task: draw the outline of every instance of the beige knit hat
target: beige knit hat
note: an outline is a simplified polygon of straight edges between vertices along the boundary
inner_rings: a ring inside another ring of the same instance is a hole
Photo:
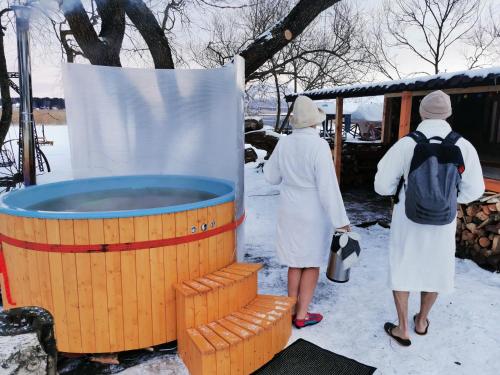
[[[450,98],[447,94],[440,90],[438,90],[430,93],[423,98],[420,104],[419,111],[420,114],[423,119],[440,119],[444,120],[451,116],[452,110]]]
[[[316,104],[309,98],[305,96],[298,96],[295,101],[293,107],[293,114],[290,119],[291,126],[296,129],[305,128],[320,124],[326,119],[326,115],[324,111],[316,106]]]

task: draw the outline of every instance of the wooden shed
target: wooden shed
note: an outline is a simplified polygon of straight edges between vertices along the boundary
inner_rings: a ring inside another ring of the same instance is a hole
[[[292,103],[298,95],[305,95],[314,100],[336,99],[336,113],[341,115],[336,118],[336,132],[334,154],[336,171],[340,179],[342,140],[342,125],[343,99],[384,95],[384,110],[382,130],[382,144],[390,145],[416,128],[421,120],[418,109],[420,102],[425,95],[435,90],[441,90],[450,95],[453,109],[453,115],[447,120],[453,128],[472,143],[478,151],[482,165],[487,190],[500,192],[500,67],[472,70],[409,78],[409,79],[334,87],[293,94],[286,97],[287,101]]]

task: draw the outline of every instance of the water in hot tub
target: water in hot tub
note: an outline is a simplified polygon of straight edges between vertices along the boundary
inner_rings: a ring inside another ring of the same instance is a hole
[[[161,187],[147,187],[143,188],[122,188],[71,194],[40,202],[25,208],[29,210],[40,211],[65,212],[84,212],[115,211],[136,210],[171,206],[198,202],[215,198],[215,194],[197,190]]]

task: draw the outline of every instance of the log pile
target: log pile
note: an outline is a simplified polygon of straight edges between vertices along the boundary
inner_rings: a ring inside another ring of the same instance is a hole
[[[359,187],[372,187],[377,169],[377,165],[389,147],[385,145],[374,143],[343,143],[342,156],[342,167],[341,188]],[[332,151],[333,149],[333,145],[331,145]]]
[[[460,205],[458,209],[457,230],[456,236],[457,244],[457,256],[461,258],[468,258],[473,260],[482,267],[495,271],[500,271],[500,194],[488,192],[481,199],[468,205]]]

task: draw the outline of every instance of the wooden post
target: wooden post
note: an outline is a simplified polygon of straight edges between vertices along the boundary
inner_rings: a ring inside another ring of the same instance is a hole
[[[382,123],[381,136],[381,140],[382,144],[389,144],[391,140],[391,100],[393,99],[386,97],[388,96],[384,96],[383,112]]]
[[[492,179],[486,178],[484,179],[485,183],[486,190],[495,192],[500,193],[500,180],[496,179]]]
[[[340,185],[341,173],[341,165],[342,143],[342,136],[343,114],[343,98],[337,96],[336,101],[336,121],[335,132],[334,155],[334,161],[337,178]]]
[[[412,93],[408,91],[405,91],[402,93],[401,104],[400,120],[399,127],[398,138],[401,138],[405,136],[410,132],[410,128],[412,100]]]

